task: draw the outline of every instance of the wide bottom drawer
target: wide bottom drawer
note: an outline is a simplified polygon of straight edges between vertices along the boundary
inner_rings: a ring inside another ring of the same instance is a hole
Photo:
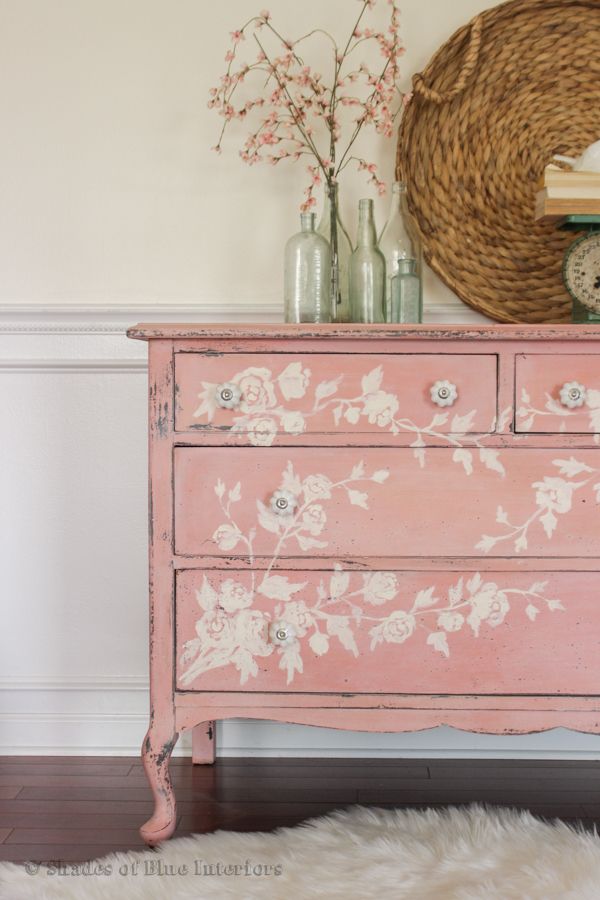
[[[290,685],[298,692],[449,694],[597,694],[600,683],[597,663],[600,646],[600,572],[421,572],[391,571],[347,572],[338,567],[331,571],[219,571],[183,570],[176,574],[176,688],[181,691],[282,691]]]

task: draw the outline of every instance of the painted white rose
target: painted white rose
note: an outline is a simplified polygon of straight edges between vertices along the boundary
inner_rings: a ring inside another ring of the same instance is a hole
[[[272,653],[273,647],[268,641],[268,622],[264,614],[255,610],[241,610],[235,618],[235,625],[236,643],[255,656],[267,656]]]
[[[416,620],[414,616],[398,609],[386,619],[382,625],[382,636],[385,641],[391,643],[403,643],[414,633],[416,625]]]
[[[282,394],[286,400],[299,399],[304,396],[309,385],[311,373],[309,369],[303,368],[301,362],[293,362],[285,369],[277,379]]]
[[[218,647],[224,649],[229,648],[232,650],[235,644],[235,625],[233,620],[222,610],[218,609],[214,611],[205,613],[196,623],[196,633],[198,637],[202,639],[204,647]]]
[[[364,583],[363,592],[365,601],[373,605],[381,605],[393,599],[398,594],[398,584],[396,575],[392,572],[375,572],[375,573],[364,575]]]
[[[541,508],[562,514],[570,511],[572,504],[572,499],[573,491],[579,484],[568,482],[561,478],[546,476],[542,482],[536,482],[532,485],[536,490],[536,504]]]
[[[495,583],[484,583],[480,589],[470,598],[471,610],[467,618],[467,622],[471,627],[475,635],[479,635],[479,627],[482,622],[487,622],[491,627],[496,627],[503,622],[510,608],[509,602],[506,594],[501,591]]]
[[[239,387],[241,394],[239,409],[246,414],[254,414],[266,411],[273,408],[276,404],[275,389],[271,379],[271,370],[264,368],[249,367],[232,378],[231,382]]]
[[[291,624],[294,628],[298,637],[303,637],[309,629],[314,626],[314,618],[312,614],[304,601],[289,601],[285,607],[285,620]]]
[[[381,427],[385,427],[391,424],[392,420],[399,409],[399,402],[396,396],[380,390],[365,397],[363,413],[367,415],[370,424],[376,424]]]
[[[297,411],[289,411],[291,412],[286,412],[281,415],[281,425],[284,431],[287,433],[296,435],[305,432],[306,424],[303,414]]]
[[[464,623],[464,617],[461,613],[447,611],[440,614],[437,620],[438,627],[448,632],[455,632],[460,630]]]
[[[251,605],[253,601],[252,593],[242,585],[232,579],[227,579],[222,584],[219,599],[219,606],[228,613],[233,613]]]
[[[275,438],[277,431],[277,424],[272,418],[262,417],[251,422],[249,426],[248,436],[249,442],[255,446],[271,446]]]
[[[302,481],[302,486],[305,502],[309,503],[316,499],[331,499],[331,494],[332,482],[328,477],[322,474],[316,474],[309,476]]]
[[[305,510],[302,516],[302,523],[311,535],[316,536],[322,533],[326,523],[327,519],[326,513],[324,509],[321,505],[315,504]]]

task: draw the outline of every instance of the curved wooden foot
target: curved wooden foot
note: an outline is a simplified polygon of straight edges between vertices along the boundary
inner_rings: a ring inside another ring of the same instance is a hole
[[[169,764],[172,751],[178,739],[178,733],[174,734],[165,740],[163,735],[153,734],[151,727],[144,740],[142,751],[142,757],[144,768],[154,796],[155,806],[153,815],[140,829],[141,836],[148,845],[153,846],[169,838],[174,832],[176,825],[176,803],[169,772]]]

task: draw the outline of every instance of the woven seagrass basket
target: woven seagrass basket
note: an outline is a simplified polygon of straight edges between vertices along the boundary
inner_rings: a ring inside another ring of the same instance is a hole
[[[409,205],[417,219],[428,264],[465,303],[501,322],[561,322],[570,320],[571,301],[563,285],[561,273],[563,253],[574,237],[552,225],[534,223],[534,196],[545,167],[556,153],[574,156],[600,137],[600,0],[512,0],[482,13],[454,34],[434,56],[423,73],[413,78],[413,96],[403,116],[398,136],[397,179],[407,180]]]

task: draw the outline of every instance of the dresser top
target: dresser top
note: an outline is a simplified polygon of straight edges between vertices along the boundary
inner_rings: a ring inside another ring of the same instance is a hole
[[[600,339],[600,325],[553,325],[501,324],[467,325],[451,325],[435,324],[403,325],[381,324],[374,325],[356,324],[334,324],[326,325],[304,324],[270,324],[248,323],[225,324],[213,323],[141,323],[126,330],[128,337],[141,340],[180,339],[233,339],[237,340],[268,339],[321,339],[344,338],[359,339],[396,338],[404,340],[417,339],[506,340],[539,340],[543,341]]]

